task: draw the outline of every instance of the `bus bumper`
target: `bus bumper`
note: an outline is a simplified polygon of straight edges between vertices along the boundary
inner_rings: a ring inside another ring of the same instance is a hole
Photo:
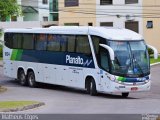
[[[136,92],[145,91],[149,91],[151,86],[151,81],[147,81],[149,82],[141,84],[137,84],[135,83],[134,85],[134,82],[131,86],[131,84],[127,85],[129,84],[124,84],[114,83],[116,82],[111,83],[112,85],[111,84],[112,88],[111,86],[111,92],[119,92],[117,93],[122,92],[120,93],[125,92]]]

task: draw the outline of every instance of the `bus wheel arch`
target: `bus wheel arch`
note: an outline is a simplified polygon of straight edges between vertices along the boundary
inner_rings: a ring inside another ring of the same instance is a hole
[[[25,73],[23,68],[21,66],[19,69],[18,67],[17,74],[17,79],[22,86],[26,86],[27,85],[27,81]]]
[[[28,69],[27,72],[27,81],[29,86],[33,88],[36,87],[37,83],[35,78],[35,74],[33,70],[34,69]]]
[[[97,92],[95,80],[92,76],[87,76],[85,80],[85,89],[88,91],[86,92],[92,96],[94,96],[98,93]]]
[[[122,95],[123,98],[127,98],[129,96],[129,92],[123,92]]]

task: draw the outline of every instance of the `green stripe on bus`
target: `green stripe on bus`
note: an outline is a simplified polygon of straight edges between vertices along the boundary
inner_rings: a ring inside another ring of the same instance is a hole
[[[118,77],[118,79],[116,80],[124,82],[125,80],[125,78],[123,77]]]
[[[16,60],[21,60],[22,56],[23,50],[18,50],[16,58]]]
[[[12,51],[11,60],[21,60],[22,55],[23,51],[24,50],[16,50],[16,49]]]
[[[15,60],[17,55],[17,51],[19,50],[14,50],[12,51],[11,60]]]

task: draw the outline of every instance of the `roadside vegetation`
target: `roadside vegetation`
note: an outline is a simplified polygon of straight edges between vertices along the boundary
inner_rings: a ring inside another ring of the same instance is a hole
[[[150,64],[151,64],[155,63],[160,62],[160,56],[158,56],[158,59],[154,59],[154,55],[152,54],[154,54],[153,49],[152,51],[149,47],[148,51],[150,58]]]
[[[3,47],[4,46],[0,45],[0,60],[4,59],[3,58]]]
[[[158,59],[154,59],[154,57],[152,56],[150,56],[150,64],[151,64],[155,63],[160,62],[160,57],[159,55]]]
[[[40,107],[40,106],[44,105],[44,103],[35,101],[1,101],[0,104],[0,112],[13,112],[25,110],[30,109],[32,109],[36,107]]]

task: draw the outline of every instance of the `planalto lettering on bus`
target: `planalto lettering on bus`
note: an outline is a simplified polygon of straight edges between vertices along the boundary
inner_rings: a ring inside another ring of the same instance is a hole
[[[66,55],[66,63],[72,64],[76,64],[83,65],[83,58],[79,57],[81,56],[73,57],[69,56],[71,55]]]

